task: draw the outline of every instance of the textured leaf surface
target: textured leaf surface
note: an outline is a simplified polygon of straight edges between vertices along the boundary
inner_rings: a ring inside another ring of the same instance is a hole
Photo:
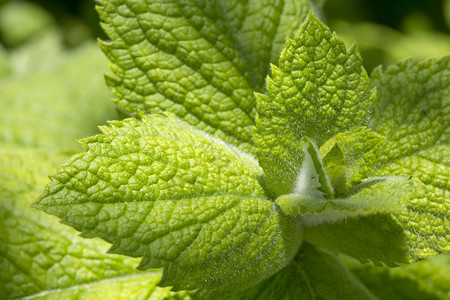
[[[371,125],[373,130],[387,137],[377,164],[374,164],[375,176],[401,176],[419,181],[422,185],[421,192],[408,200],[405,210],[387,215],[370,216],[365,218],[349,219],[333,224],[323,224],[307,229],[307,239],[314,240],[317,245],[353,256],[363,261],[371,260],[378,263],[383,262],[390,265],[398,263],[416,261],[429,256],[450,251],[450,144],[450,118],[450,74],[449,57],[424,61],[414,66],[409,60],[388,68],[384,74],[379,68],[373,75],[373,83],[379,92],[379,100]]]
[[[409,200],[407,204],[407,210],[395,216],[396,221],[404,228],[407,236],[409,253],[415,261],[416,260],[450,250],[450,165],[446,161],[450,155],[450,147],[447,145],[440,145],[418,152],[414,155],[396,162],[388,166],[376,173],[381,175],[388,174],[412,176],[425,184],[421,193]]]
[[[372,85],[377,87],[380,95],[371,125],[373,129],[387,137],[387,142],[383,150],[376,174],[381,175],[389,174],[416,178],[424,184],[423,194],[411,200],[408,204],[408,211],[396,218],[406,230],[410,241],[411,255],[416,259],[439,253],[443,251],[450,251],[450,56],[437,59],[432,59],[421,62],[415,65],[409,60],[390,67],[383,74],[379,68],[372,76]]]
[[[139,110],[149,113],[168,111],[174,113],[183,120],[194,126],[252,153],[252,142],[251,129],[254,123],[255,105],[253,91],[262,89],[269,64],[276,61],[285,38],[296,30],[309,9],[309,0],[267,1],[248,0],[244,1],[228,0],[148,1],[139,2],[126,0],[101,1],[98,9],[105,31],[113,41],[100,43],[101,47],[112,63],[111,68],[112,73],[107,76],[107,82],[117,97],[116,103],[125,111],[134,114]]]
[[[37,150],[29,150],[13,149],[0,151],[0,264],[1,268],[0,277],[0,298],[5,299],[29,296],[44,291],[69,288],[88,283],[94,283],[107,278],[113,278],[127,274],[136,273],[134,267],[138,262],[134,259],[128,258],[116,255],[107,255],[108,243],[98,240],[80,238],[77,232],[69,227],[60,224],[57,218],[27,207],[37,197],[48,180],[47,175],[65,156],[57,153]],[[77,296],[75,287],[72,295]]]
[[[272,66],[272,78],[267,78],[267,87],[268,95],[257,94],[257,107],[256,129],[254,133],[258,159],[267,176],[270,188],[279,196],[291,192],[302,161],[302,137],[308,136],[319,146],[339,132],[345,131],[354,126],[363,126],[367,124],[373,102],[375,98],[375,90],[369,90],[369,79],[361,64],[361,58],[355,46],[347,50],[343,42],[311,13],[293,40],[289,38],[280,58],[280,67]]]
[[[96,126],[115,116],[114,107],[110,102],[111,94],[105,86],[102,77],[103,64],[100,52],[93,43],[84,45],[71,53],[55,59],[61,59],[61,63],[50,72],[31,72],[24,78],[7,77],[0,82],[0,97],[2,105],[0,112],[0,144],[33,147],[42,147],[56,149],[63,147],[79,150],[79,146],[73,140],[97,132]]]
[[[364,284],[368,289],[380,299],[404,300],[443,299],[448,299],[450,291],[449,290],[450,274],[448,271],[450,267],[450,255],[442,255],[434,256],[417,263],[401,266],[396,268],[378,267],[368,264],[360,264],[353,261],[349,262],[346,261],[349,268]]]
[[[450,144],[450,55],[442,58],[426,60],[414,65],[410,59],[389,67],[384,73],[381,68],[375,70],[371,78],[371,85],[377,87],[378,93],[378,100],[370,126],[374,131],[387,137],[387,142],[379,162],[380,167],[413,155],[417,152],[438,144]]]
[[[87,152],[75,156],[59,170],[35,205],[49,213],[57,215],[66,223],[81,231],[85,237],[98,236],[112,243],[111,252],[141,257],[140,269],[164,267],[164,273],[160,285],[173,285],[175,290],[184,289],[198,289],[204,295],[248,288],[282,268],[295,254],[301,239],[301,233],[295,220],[287,217],[266,197],[260,183],[262,172],[254,160],[239,150],[209,136],[171,116],[142,116],[143,120],[129,119],[119,122],[110,122],[111,127],[100,128],[106,135],[99,135],[81,141]]]
[[[242,294],[238,299],[256,299],[261,300],[282,299],[286,300],[305,299],[375,299],[371,293],[349,272],[347,268],[343,265],[333,256],[325,252],[318,250],[309,244],[305,243],[301,248],[295,259],[286,267],[278,273],[267,279],[257,286]]]

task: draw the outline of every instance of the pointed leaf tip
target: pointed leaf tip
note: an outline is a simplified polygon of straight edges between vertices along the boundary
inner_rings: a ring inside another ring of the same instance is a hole
[[[272,77],[267,79],[267,89],[268,97],[260,97],[257,103],[257,113],[256,128],[253,132],[257,156],[267,178],[268,185],[277,196],[292,193],[303,159],[301,138],[307,136],[316,142],[319,147],[326,141],[338,133],[349,130],[356,126],[366,126],[372,111],[375,94],[369,90],[369,79],[361,63],[361,58],[356,48],[348,52],[340,38],[333,35],[327,26],[310,13],[293,40],[288,40],[280,58],[279,67],[272,66]]]

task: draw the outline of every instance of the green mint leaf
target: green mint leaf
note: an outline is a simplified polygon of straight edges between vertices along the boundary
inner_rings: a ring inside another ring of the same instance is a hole
[[[204,8],[205,14],[212,20],[219,20],[215,22],[227,36],[231,40],[234,42],[236,48],[242,55],[252,78],[254,92],[264,90],[265,84],[265,78],[268,73],[270,63],[277,63],[282,49],[284,48],[286,36],[290,36],[297,31],[312,5],[309,0],[270,1],[250,0],[243,1],[239,0],[227,0],[203,1],[198,1]]]
[[[368,77],[361,64],[361,58],[354,44],[348,51],[343,42],[311,13],[293,39],[288,39],[280,58],[280,67],[272,66],[272,78],[267,78],[267,95],[257,94],[257,107],[256,128],[253,133],[259,161],[266,174],[269,186],[277,196],[292,192],[303,158],[302,147],[302,137],[308,136],[320,147],[324,142],[340,132],[348,130],[355,126],[363,126],[367,125],[373,103],[375,99],[375,89],[370,90]]]
[[[252,158],[239,150],[196,129],[170,115],[142,116],[142,122],[135,119],[110,122],[110,127],[100,127],[104,133],[81,141],[87,152],[72,157],[54,176],[35,206],[61,218],[63,222],[82,232],[84,237],[100,237],[113,244],[109,252],[143,257],[139,269],[163,267],[164,271],[160,286],[173,286],[174,290],[197,290],[203,296],[245,289],[268,277],[286,265],[296,253],[302,236],[301,229],[295,219],[285,216],[273,202],[267,199],[261,185],[262,171]]]
[[[96,239],[86,239],[79,237],[79,233],[67,226],[60,224],[57,218],[28,207],[31,202],[38,197],[48,180],[47,174],[57,166],[66,156],[59,153],[40,150],[15,148],[6,150],[0,149],[0,264],[1,268],[0,277],[0,299],[18,298],[35,295],[42,292],[65,289],[77,290],[79,286],[94,285],[106,279],[120,278],[136,273],[137,260],[121,256],[104,254],[108,248],[107,242]]]
[[[325,222],[335,222],[339,220],[362,215],[373,214],[381,212],[383,213],[403,210],[408,199],[411,195],[417,193],[417,188],[412,181],[399,177],[389,177],[385,178],[379,177],[374,177],[363,181],[361,187],[357,187],[353,194],[345,198],[326,199],[321,195],[315,198],[313,195],[297,194],[288,194],[278,197],[276,201],[279,204],[283,211],[293,217],[297,216],[298,214],[302,215],[302,220],[305,225],[310,226]]]
[[[376,175],[383,176],[387,174],[416,178],[424,184],[423,193],[410,200],[407,206],[407,211],[396,217],[408,236],[410,253],[414,260],[450,250],[450,159],[450,103],[449,99],[450,87],[450,56],[437,59],[426,60],[414,65],[410,60],[405,61],[390,67],[384,73],[378,68],[372,76],[372,85],[377,87],[379,94],[379,98],[371,125],[374,130],[386,136],[387,140],[380,157],[377,167]]]
[[[321,154],[324,158],[325,166],[328,172],[328,165],[330,165],[331,171],[334,175],[333,179],[338,181],[332,181],[332,186],[341,191],[346,195],[351,188],[360,183],[364,179],[368,177],[373,171],[372,167],[376,162],[380,154],[386,138],[375,133],[364,127],[356,127],[348,131],[340,133],[326,142],[320,149]],[[345,173],[341,174],[339,170],[343,167],[336,164],[344,161]],[[342,179],[343,174],[345,178],[345,186],[340,186]],[[339,149],[333,146],[339,145]],[[341,157],[340,151],[343,157]]]
[[[318,250],[310,244],[304,243],[293,261],[282,270],[270,278],[267,279],[257,286],[237,297],[236,299],[255,299],[259,300],[282,299],[334,299],[338,300],[345,299],[376,299],[358,280],[353,274],[333,256],[323,251]]]
[[[127,0],[119,0],[109,1],[101,0],[98,9],[105,31],[113,41],[99,44],[111,62],[111,73],[106,76],[108,84],[118,98],[116,102],[122,110],[135,115],[139,110],[149,113],[168,111],[174,113],[183,120],[196,127],[248,152],[253,152],[251,129],[254,124],[255,102],[253,91],[262,89],[269,64],[277,59],[286,35],[292,34],[306,15],[309,8],[309,0],[294,1],[220,0],[154,1],[150,4]]]
[[[406,210],[394,216],[395,220],[400,224],[405,231],[408,249],[408,255],[415,261],[432,255],[450,251],[450,237],[449,233],[450,229],[449,207],[450,203],[450,165],[446,161],[450,155],[450,146],[448,144],[434,146],[399,160],[377,171],[378,175],[390,174],[402,176],[409,176],[417,179],[424,184],[422,192],[408,201]]]
[[[433,146],[437,144],[450,144],[450,108],[448,98],[450,78],[450,55],[442,58],[426,60],[414,65],[410,59],[389,67],[384,73],[380,67],[371,74],[371,85],[378,89],[378,99],[370,127],[379,134],[387,137],[387,143],[383,148],[383,152],[379,160],[378,167],[380,167],[413,155],[419,151]]]
[[[450,267],[450,256],[445,254],[431,257],[417,263],[401,266],[396,268],[378,267],[371,264],[362,264],[346,259],[345,262],[350,269],[370,291],[380,299],[409,300],[436,299],[448,299],[450,275],[448,271]]]

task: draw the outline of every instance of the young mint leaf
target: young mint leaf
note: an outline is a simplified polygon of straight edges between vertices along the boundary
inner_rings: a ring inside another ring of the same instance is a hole
[[[57,166],[66,156],[59,153],[40,150],[15,148],[8,150],[0,149],[0,264],[1,268],[0,277],[0,299],[6,299],[30,296],[46,291],[70,289],[76,294],[77,287],[87,284],[93,285],[105,279],[122,277],[136,272],[137,260],[121,256],[104,254],[108,248],[107,243],[97,239],[88,240],[78,236],[78,232],[69,227],[59,223],[58,219],[28,207],[31,202],[38,196],[42,189],[48,181],[47,174]]]
[[[235,299],[252,299],[259,300],[282,299],[334,299],[338,300],[345,299],[376,299],[353,274],[333,256],[323,251],[318,250],[310,244],[304,243],[294,260],[282,270],[273,276],[267,279],[255,287],[240,295]]]
[[[303,138],[305,143],[304,150],[305,154],[305,158],[297,180],[297,184],[295,190],[296,193],[302,193],[303,188],[309,189],[304,186],[304,182],[308,182],[308,176],[310,172],[306,169],[310,169],[315,171],[312,175],[313,179],[317,179],[319,185],[317,188],[318,192],[319,190],[325,198],[332,198],[334,195],[334,191],[328,176],[327,172],[323,163],[318,149],[314,142],[312,142],[308,137]]]
[[[348,131],[338,134],[323,145],[319,151],[313,142],[308,138],[303,138],[304,146],[304,156],[294,189],[292,193],[279,196],[276,201],[285,213],[293,217],[304,213],[320,214],[320,219],[338,219],[353,215],[372,213],[402,209],[404,205],[405,196],[412,193],[415,189],[413,182],[402,178],[370,178],[361,183],[363,179],[369,176],[374,171],[370,168],[375,162],[385,138],[376,134],[365,128],[356,127]],[[333,176],[331,181],[327,171],[330,171]],[[379,183],[381,184],[373,188],[368,186]],[[324,163],[320,157],[324,156]],[[359,184],[353,191],[351,189]]]
[[[417,192],[417,189],[412,181],[398,177],[388,177],[386,178],[378,177],[363,180],[362,187],[358,189],[351,195],[345,198],[327,199],[322,196],[316,197],[311,195],[299,194],[288,194],[278,197],[276,201],[280,206],[284,212],[292,217],[296,217],[298,214],[302,215],[302,220],[304,224],[310,226],[325,222],[333,222],[350,217],[361,215],[373,214],[381,212],[383,213],[403,210],[408,199],[411,195]],[[368,187],[363,186],[368,185]]]
[[[325,200],[325,198],[333,198],[333,190],[321,160],[319,152],[315,144],[307,137],[303,138],[304,145],[303,149],[304,153],[304,157],[301,168],[299,172],[295,188],[292,194],[286,194],[281,196],[276,199],[276,203],[280,206],[284,213],[292,217],[296,217],[301,211],[302,201],[309,201],[303,199],[315,199],[312,201],[318,201]]]
[[[135,115],[139,110],[149,113],[168,111],[174,113],[180,118],[192,125],[223,140],[249,152],[253,152],[251,129],[254,124],[255,102],[253,91],[262,89],[269,64],[277,59],[286,35],[290,35],[298,28],[299,22],[304,19],[309,8],[309,1],[305,0],[270,1],[248,0],[244,1],[226,0],[152,1],[152,3],[123,0],[106,1],[101,0],[98,11],[105,30],[112,42],[100,42],[100,46],[111,62],[111,73],[106,76],[108,84],[118,98],[115,102],[125,111]]]
[[[450,148],[449,119],[450,57],[425,61],[415,65],[408,61],[402,62],[387,69],[383,74],[380,68],[373,73],[373,84],[379,92],[379,100],[370,125],[373,130],[387,137],[377,161],[372,167],[375,171],[373,176],[401,176],[410,180],[417,180],[421,186],[420,192],[415,194],[407,201],[405,209],[386,214],[346,219],[335,223],[324,223],[308,228],[305,232],[305,238],[321,247],[350,255],[362,261],[371,261],[393,265],[415,261],[450,250],[449,228],[450,170],[449,164]]]
[[[301,214],[303,223],[309,226],[325,222],[334,222],[345,218],[382,212],[384,213],[403,210],[406,202],[412,195],[418,192],[415,181],[400,177],[370,177],[364,180],[360,180],[374,171],[369,167],[374,163],[376,155],[381,151],[380,147],[385,139],[365,128],[355,128],[350,131],[338,134],[323,145],[320,151],[325,152],[325,162],[330,165],[331,171],[336,173],[338,169],[342,167],[342,174],[338,175],[351,180],[343,181],[344,187],[338,185],[337,188],[346,193],[336,195],[329,179],[327,170],[322,161],[319,151],[313,142],[307,138],[303,138],[304,144],[304,157],[293,193],[279,196],[275,201],[288,216],[295,217]],[[345,151],[344,155],[339,144]]]
[[[113,244],[109,252],[143,257],[139,269],[163,267],[164,271],[160,286],[173,286],[174,290],[199,290],[199,295],[204,296],[245,289],[268,277],[286,265],[296,253],[303,235],[296,220],[285,216],[273,202],[267,199],[262,186],[262,171],[252,158],[239,150],[196,129],[170,115],[142,116],[142,122],[135,119],[110,122],[110,127],[100,128],[105,133],[81,141],[87,152],[75,156],[60,169],[34,205],[61,218],[63,222],[82,232],[84,237],[100,237]]]
[[[280,58],[280,67],[272,66],[272,78],[267,78],[267,87],[268,95],[257,94],[257,106],[256,129],[253,133],[259,161],[266,174],[269,186],[277,196],[292,192],[303,158],[302,147],[302,137],[308,136],[319,146],[338,133],[348,130],[354,126],[366,126],[375,97],[375,89],[370,90],[368,77],[361,64],[361,58],[354,44],[348,51],[343,42],[311,13],[293,40],[288,39]]]
[[[334,195],[337,197],[344,196],[348,195],[347,177],[346,170],[346,160],[343,151],[338,143],[334,143],[329,149],[323,156],[323,163],[325,167],[329,179],[333,187],[334,191]]]
[[[333,187],[341,191],[346,195],[351,188],[360,183],[364,179],[368,177],[374,171],[371,167],[376,163],[386,139],[386,138],[375,133],[364,127],[356,127],[348,131],[340,133],[326,142],[320,149],[321,154],[324,158],[326,171],[330,163],[331,171],[334,172],[341,166],[336,166],[337,161],[344,161],[345,174],[337,174],[337,180],[343,180],[339,177],[344,175],[345,179],[345,186],[341,187],[338,182],[332,182]],[[340,156],[339,150],[342,152],[343,157],[335,157],[336,155]],[[333,150],[328,158],[327,155],[331,150]],[[339,149],[333,147],[339,144]]]
[[[395,268],[381,267],[374,266],[371,264],[360,264],[352,260],[345,259],[346,264],[350,269],[364,284],[368,289],[380,299],[406,300],[441,299],[448,299],[449,291],[450,274],[448,271],[450,267],[450,256],[443,254],[427,258],[420,262],[406,265]]]

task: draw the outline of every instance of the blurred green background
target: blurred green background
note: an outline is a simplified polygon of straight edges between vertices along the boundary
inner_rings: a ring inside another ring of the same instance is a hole
[[[416,61],[429,57],[446,55],[450,53],[450,0],[374,0],[315,0],[323,3],[323,17],[327,24],[342,37],[348,45],[356,40],[363,56],[365,65],[369,72],[376,66],[380,64],[391,64],[407,57],[413,57]],[[30,15],[41,15],[41,29],[53,22],[59,29],[63,37],[63,42],[66,47],[74,47],[86,40],[98,37],[106,38],[99,25],[98,18],[94,9],[95,0],[31,0],[26,2],[35,4],[31,10],[36,10]],[[0,43],[7,49],[18,45],[25,40],[16,37],[11,39],[15,21],[10,19],[18,19],[18,14],[25,18],[24,13],[16,14],[14,9],[18,10],[23,0],[0,0]],[[51,21],[45,19],[44,15],[50,16]],[[24,30],[23,25],[17,31]]]

